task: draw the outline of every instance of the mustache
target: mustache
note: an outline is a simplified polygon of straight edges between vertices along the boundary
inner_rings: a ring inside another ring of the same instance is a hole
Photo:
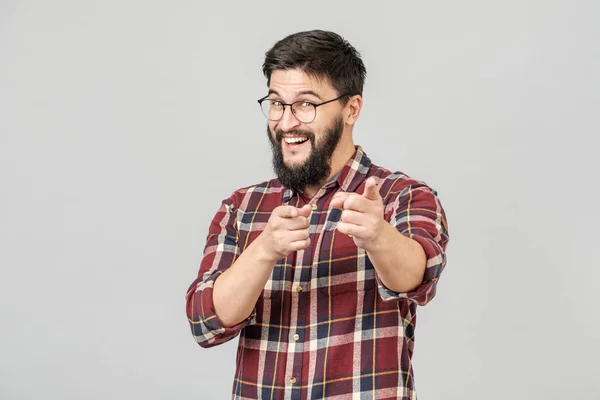
[[[284,135],[305,136],[313,143],[314,143],[315,136],[314,132],[313,132],[309,130],[299,130],[299,129],[288,131],[284,131],[280,129],[276,129],[278,130],[275,130],[275,135],[277,143],[281,143],[282,138],[283,139]]]

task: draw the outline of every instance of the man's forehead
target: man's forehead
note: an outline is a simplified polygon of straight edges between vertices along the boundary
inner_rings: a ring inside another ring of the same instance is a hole
[[[270,78],[269,89],[277,92],[284,91],[288,94],[293,94],[297,92],[303,92],[309,90],[318,93],[324,93],[333,90],[327,77],[321,76],[314,74],[307,73],[299,69],[279,69],[273,71]]]

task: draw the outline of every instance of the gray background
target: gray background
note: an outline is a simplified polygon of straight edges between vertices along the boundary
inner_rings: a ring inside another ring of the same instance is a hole
[[[414,362],[419,399],[598,399],[600,320],[598,310],[598,143],[600,99],[600,1],[482,1],[318,2],[229,2],[202,4],[198,1],[1,1],[0,6],[0,393],[1,399],[224,399],[230,396],[236,341],[207,351],[197,347],[189,331],[184,308],[184,293],[196,274],[209,222],[221,201],[237,188],[272,177],[264,120],[255,101],[266,92],[261,70],[264,52],[285,34],[319,27],[340,32],[361,52],[368,70],[363,112],[354,135],[375,163],[422,179],[439,191],[450,225],[449,260],[434,301],[419,311]]]

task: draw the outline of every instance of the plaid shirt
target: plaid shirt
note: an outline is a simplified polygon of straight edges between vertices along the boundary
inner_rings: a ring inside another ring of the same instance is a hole
[[[240,335],[232,399],[416,399],[411,362],[413,352],[416,305],[425,305],[434,297],[438,280],[446,262],[445,250],[448,240],[446,219],[436,192],[423,183],[398,172],[394,173],[373,164],[358,146],[356,152],[335,179],[323,186],[313,198],[309,199],[284,187],[276,179],[236,191],[223,202],[211,224],[198,276],[187,292],[187,313],[193,335],[202,347],[215,346]],[[264,229],[273,209],[283,204],[299,207],[311,203],[310,228],[311,244],[307,249],[293,253],[276,263],[250,317],[233,327],[224,328],[215,312],[212,296],[214,282]],[[384,202],[385,218],[403,234],[419,242],[427,255],[427,266],[422,284],[413,291],[405,293],[391,291],[383,285],[365,251],[354,244],[353,239],[335,230],[342,211],[328,207],[333,195],[339,191],[362,193],[366,179],[375,175]]]

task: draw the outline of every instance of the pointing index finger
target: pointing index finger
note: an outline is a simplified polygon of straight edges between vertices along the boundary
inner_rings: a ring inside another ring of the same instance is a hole
[[[377,200],[381,198],[377,184],[377,180],[373,177],[369,177],[366,182],[365,184],[365,188],[363,194],[364,197],[370,200]]]

